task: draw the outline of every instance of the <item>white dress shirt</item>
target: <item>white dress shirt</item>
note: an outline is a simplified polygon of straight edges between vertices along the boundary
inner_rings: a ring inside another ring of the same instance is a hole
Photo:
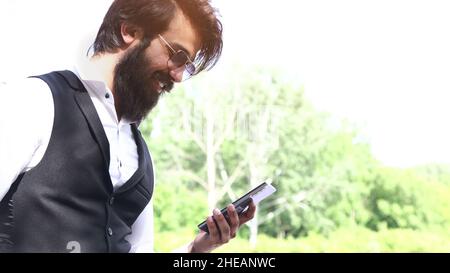
[[[34,167],[41,161],[49,143],[54,119],[54,103],[50,88],[43,80],[34,78],[28,78],[0,86],[0,200],[4,197],[12,184],[20,174],[28,171]],[[114,105],[114,99],[111,91],[95,72],[95,70],[89,69],[88,61],[81,61],[72,71],[79,77],[86,88],[104,128],[110,146],[110,164],[109,171],[114,189],[120,188],[134,173],[138,167],[138,158],[137,147],[130,126],[131,122],[123,119],[119,122]],[[153,252],[153,206],[151,200],[132,226],[132,234],[126,238],[131,244],[131,252]]]

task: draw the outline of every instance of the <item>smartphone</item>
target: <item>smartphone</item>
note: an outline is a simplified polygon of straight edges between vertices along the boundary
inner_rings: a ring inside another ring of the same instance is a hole
[[[247,210],[250,203],[253,199],[255,205],[267,197],[275,192],[276,190],[272,185],[267,183],[268,182],[264,182],[253,189],[232,203],[235,207],[236,211],[238,215],[242,214],[243,212]],[[206,220],[201,223],[198,226],[199,229],[209,233]],[[230,220],[228,215],[227,206],[220,210],[229,224],[230,224]]]

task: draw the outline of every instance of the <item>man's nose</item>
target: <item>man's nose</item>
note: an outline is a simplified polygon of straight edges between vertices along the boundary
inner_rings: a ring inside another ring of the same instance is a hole
[[[169,67],[169,73],[174,82],[178,82],[178,83],[182,81],[183,79],[183,75],[185,68],[184,66],[174,69],[170,69]]]
[[[181,82],[183,79],[183,74],[185,69],[185,65],[179,66],[175,65],[175,63],[171,60],[169,58],[168,65],[169,74],[174,82]]]

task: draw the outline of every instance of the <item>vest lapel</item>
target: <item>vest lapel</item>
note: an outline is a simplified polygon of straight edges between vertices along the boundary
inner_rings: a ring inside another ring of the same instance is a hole
[[[72,87],[80,92],[75,92],[74,97],[81,111],[85,117],[92,133],[95,139],[99,146],[102,153],[105,165],[109,171],[110,158],[109,147],[109,143],[106,134],[90,97],[87,91],[76,75],[69,71],[60,71],[56,73],[61,75],[68,83]]]

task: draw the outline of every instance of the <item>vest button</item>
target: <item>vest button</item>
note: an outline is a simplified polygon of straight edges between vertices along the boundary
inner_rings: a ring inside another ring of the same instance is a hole
[[[111,205],[112,206],[114,202],[114,197],[111,197],[109,201],[109,205]]]
[[[108,235],[111,236],[113,235],[113,231],[109,226],[108,228]]]

